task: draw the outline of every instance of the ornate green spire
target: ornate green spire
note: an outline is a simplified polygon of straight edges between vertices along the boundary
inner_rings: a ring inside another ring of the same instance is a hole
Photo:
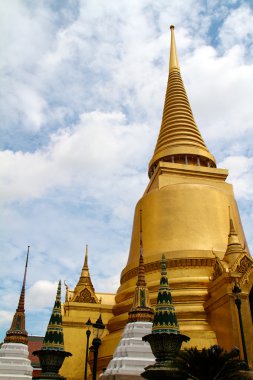
[[[42,350],[51,350],[64,351],[64,347],[63,330],[62,325],[61,302],[61,281],[59,281],[56,298],[52,313],[50,318],[45,337],[43,341],[43,345]]]
[[[163,254],[161,264],[161,274],[160,285],[158,293],[157,302],[155,310],[155,314],[153,323],[152,332],[153,334],[162,333],[169,333],[180,334],[178,325],[174,306],[172,302],[172,296],[170,290],[167,276],[166,265],[166,260]]]

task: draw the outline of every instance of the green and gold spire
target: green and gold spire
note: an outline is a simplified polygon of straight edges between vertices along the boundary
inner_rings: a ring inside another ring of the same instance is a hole
[[[139,258],[138,277],[135,290],[133,304],[131,309],[128,315],[128,321],[131,322],[141,321],[152,322],[154,317],[154,312],[150,304],[149,292],[146,284],[145,275],[145,271],[143,255],[142,229],[142,210],[140,210],[140,251]]]
[[[174,26],[171,26],[171,41],[170,54],[169,75],[165,99],[161,126],[159,135],[153,156],[149,164],[149,176],[151,176],[160,160],[176,163],[190,164],[195,165],[216,167],[215,159],[209,151],[199,131],[193,116],[189,101],[187,96],[181,76],[178,60],[174,32]]]
[[[155,312],[152,330],[152,334],[163,333],[168,333],[179,334],[179,328],[176,317],[175,310],[172,300],[172,296],[170,290],[167,276],[166,265],[166,260],[163,254],[161,264],[161,276],[159,289],[157,299],[157,303],[155,308]]]
[[[28,262],[30,245],[28,247],[26,259],[25,269],[22,287],[19,300],[18,306],[14,315],[11,327],[7,332],[4,341],[6,343],[17,343],[28,344],[28,335],[26,330],[25,329],[25,307],[24,309],[25,301],[25,295],[26,281]]]
[[[51,350],[64,351],[64,343],[62,323],[61,302],[61,281],[59,281],[56,298],[52,313],[50,318],[45,336],[44,340],[43,341],[43,345],[41,350]]]

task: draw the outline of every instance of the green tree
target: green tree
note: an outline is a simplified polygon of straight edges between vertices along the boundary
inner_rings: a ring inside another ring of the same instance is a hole
[[[185,375],[185,379],[190,380],[225,380],[229,379],[234,380],[242,380],[246,378],[239,372],[242,370],[248,370],[247,364],[239,359],[239,348],[234,348],[229,352],[225,351],[222,347],[215,345],[207,349],[203,348],[200,352],[196,347],[184,350],[179,355],[179,361],[178,365]]]

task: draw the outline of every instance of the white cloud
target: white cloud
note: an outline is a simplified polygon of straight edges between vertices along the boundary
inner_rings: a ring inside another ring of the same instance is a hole
[[[211,146],[214,154],[225,154],[230,154],[231,145],[240,141],[243,143],[246,136],[253,132],[252,122],[251,122],[253,114],[249,101],[253,95],[253,89],[251,85],[253,77],[253,64],[247,65],[243,63],[243,51],[239,46],[229,49],[223,56],[219,56],[214,48],[209,46],[204,46],[197,49],[186,61],[186,66],[183,71],[186,87],[197,123],[207,145]]]
[[[236,45],[244,45],[248,48],[251,48],[245,52],[246,55],[250,54],[252,58],[252,47],[253,27],[252,20],[253,14],[252,10],[248,4],[244,4],[231,12],[225,20],[219,32],[219,36],[223,49],[229,49]]]
[[[220,163],[220,167],[223,167],[229,169],[229,180],[234,186],[235,192],[238,199],[242,199],[251,200],[253,193],[253,186],[252,188],[253,182],[253,157],[237,156],[231,156],[226,158]]]
[[[4,151],[0,153],[2,163],[0,171],[2,201],[27,200],[45,195],[49,191],[59,187],[78,186],[85,185],[84,189],[80,189],[84,197],[89,196],[97,197],[110,190],[113,186],[117,187],[118,183],[112,184],[118,175],[117,182],[124,181],[125,176],[130,181],[137,181],[133,177],[137,172],[137,168],[145,163],[151,143],[149,135],[150,127],[143,124],[127,124],[123,114],[95,112],[81,115],[80,122],[76,125],[52,135],[49,146],[31,153]],[[103,181],[102,186],[97,187],[97,181]],[[142,145],[138,144],[142,138]]]
[[[6,326],[7,325],[11,323],[13,317],[13,313],[6,311],[0,311],[0,325]]]
[[[45,100],[37,93],[31,88],[24,86],[26,85],[22,85],[17,87],[16,92],[16,97],[19,101],[18,102],[19,111],[18,109],[17,111],[24,114],[24,124],[25,128],[31,128],[36,131],[43,125],[44,121],[44,116],[46,105]]]
[[[54,303],[56,295],[57,287],[58,283],[42,280],[38,280],[28,289],[26,298],[27,310],[36,310],[51,306],[53,308]]]

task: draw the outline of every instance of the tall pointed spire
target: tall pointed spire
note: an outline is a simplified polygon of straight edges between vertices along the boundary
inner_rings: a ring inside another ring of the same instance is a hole
[[[135,290],[133,304],[131,309],[129,312],[128,321],[131,322],[141,321],[152,322],[154,315],[153,309],[151,308],[148,288],[147,288],[146,284],[145,275],[145,271],[143,255],[142,229],[142,210],[140,210],[140,251],[139,258],[138,277]]]
[[[174,33],[174,26],[171,26],[171,45],[170,52],[169,75],[165,99],[161,128],[153,156],[149,164],[149,176],[151,177],[159,161],[165,161],[179,163],[185,163],[203,166],[216,166],[215,159],[208,150],[199,131],[193,116],[189,101],[182,80],[177,55]]]
[[[28,262],[30,245],[29,247],[28,245],[24,275],[18,306],[14,315],[11,327],[7,332],[4,341],[6,343],[20,343],[27,344],[28,342],[28,337],[27,333],[25,329],[25,307],[24,309],[25,301],[25,295],[26,281]]]
[[[179,334],[179,328],[176,315],[174,306],[172,300],[172,296],[170,290],[167,276],[166,265],[166,260],[164,255],[162,255],[161,268],[161,272],[160,285],[157,298],[157,302],[155,310],[155,314],[153,323],[152,332],[153,334],[160,333],[170,333]]]
[[[64,346],[63,331],[62,324],[61,301],[61,281],[59,281],[57,291],[56,298],[50,319],[48,325],[46,333],[43,342],[42,350],[53,350],[64,351]]]
[[[138,279],[136,285],[137,286],[141,286],[145,287],[146,285],[145,276],[145,272],[143,254],[143,250],[142,231],[142,210],[140,210],[140,247],[139,262],[138,275]]]
[[[85,256],[84,263],[79,280],[74,290],[74,294],[72,300],[70,300],[76,302],[93,303],[99,303],[90,277],[88,265],[88,246],[86,243]]]

